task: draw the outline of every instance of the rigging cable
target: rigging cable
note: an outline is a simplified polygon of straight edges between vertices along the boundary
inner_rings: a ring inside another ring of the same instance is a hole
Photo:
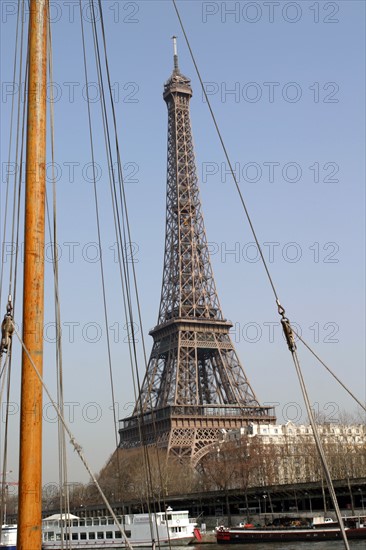
[[[5,244],[7,224],[8,199],[9,197],[10,169],[10,161],[12,153],[13,134],[14,116],[15,92],[12,95],[10,122],[10,134],[9,139],[8,160],[6,180],[6,188],[4,212],[4,218],[3,231],[1,260],[0,281],[0,312],[1,310],[1,305],[2,289],[4,269],[4,263]],[[16,28],[16,33],[14,51],[14,66],[12,82],[15,84],[16,78],[17,66],[18,56],[17,58],[19,31],[19,23],[21,10],[19,8],[18,10]],[[20,93],[20,87],[19,89],[19,95]]]
[[[279,300],[277,292],[261,247],[252,221],[241,191],[226,147],[214,113],[206,91],[204,85],[202,78],[186,33],[176,2],[176,0],[172,0],[185,40],[201,86],[218,136],[226,159],[237,191],[248,222],[250,227],[262,261],[264,267],[272,289],[276,300]]]
[[[259,251],[261,259],[276,300],[278,311],[282,318],[281,321],[284,333],[290,350],[292,354],[295,366],[310,422],[313,428],[315,441],[322,463],[328,486],[333,502],[339,523],[343,541],[346,549],[348,550],[349,548],[344,526],[336,496],[321,442],[315,424],[313,414],[308,397],[296,351],[296,347],[290,322],[285,315],[285,311],[281,304],[261,248],[251,219],[242,194],[237,181],[232,165],[209,99],[206,92],[201,75],[199,70],[187,35],[175,0],[172,0],[173,5],[188,48],[208,106],[217,133],[230,169],[231,174],[246,216]]]
[[[226,159],[229,166],[231,175],[238,193],[249,224],[258,249],[273,292],[276,299],[276,303],[278,307],[282,307],[280,304],[278,294],[271,276],[256,234],[253,223],[251,219],[241,191],[226,147],[220,130],[208,96],[197,64],[187,35],[175,0],[172,0],[175,10],[177,16],[193,63],[207,104],[219,139]],[[311,350],[310,350],[317,359],[328,369],[318,356]],[[347,390],[354,399],[360,404],[360,402],[356,397]],[[331,373],[344,388],[346,389],[344,385]],[[297,335],[302,342],[308,347],[302,339]]]
[[[103,79],[103,75],[100,58],[98,38],[96,24],[96,19],[94,9],[94,3],[90,1],[90,5],[92,16],[92,20],[93,40],[95,57],[98,79],[99,88],[102,100],[101,105],[102,117],[106,151],[107,161],[109,168],[108,172],[109,176],[110,187],[112,190],[112,178],[114,187],[115,185],[115,180],[114,176],[112,152],[111,148],[109,130],[107,110],[105,99]],[[118,446],[117,425],[116,407],[112,366],[112,362],[109,360],[109,373],[111,389],[113,416],[114,417],[115,437],[116,447]],[[116,224],[116,207],[118,211],[118,205],[115,204],[112,197],[113,216]],[[124,292],[124,285],[122,289],[124,299],[125,299]],[[108,328],[108,323],[106,319],[106,328]],[[105,304],[105,312],[106,310],[106,302]]]
[[[105,32],[103,14],[101,0],[98,0],[101,17],[101,25],[105,56],[106,71],[108,80],[108,85],[110,96],[113,120],[116,152],[118,167],[118,172],[120,188],[120,201],[124,208],[126,229],[128,238],[128,242],[125,237],[125,243],[129,245],[132,268],[133,279],[136,297],[136,301],[138,312],[138,317],[141,330],[141,336],[144,359],[146,365],[146,350],[142,320],[140,301],[138,290],[136,271],[133,259],[134,255],[132,244],[131,232],[128,213],[125,189],[120,155],[115,108],[113,98],[108,59],[107,56],[107,49]],[[128,270],[128,262],[127,264],[127,272]]]
[[[85,38],[84,27],[81,0],[79,0],[81,25],[84,66],[84,73],[86,85],[86,97],[88,118],[89,134],[92,165],[94,197],[96,217],[97,231],[100,260],[100,269],[102,288],[105,324],[108,356],[108,361],[110,373],[112,372],[111,359],[111,353],[109,333],[107,308],[105,284],[103,257],[101,238],[99,207],[96,183],[95,161],[94,146],[93,133],[91,115],[89,91],[89,84],[87,64]]]
[[[101,242],[99,218],[99,212],[96,188],[96,180],[95,173],[93,173],[94,177],[94,184],[96,209],[98,233],[101,261],[101,270],[103,293],[105,315],[109,357],[110,371],[110,375],[112,372],[108,328],[107,313],[103,266],[102,259]],[[92,156],[93,172],[95,171],[94,153],[91,118],[88,91],[88,76],[86,58],[85,37],[84,28],[82,22],[82,33],[84,57],[84,65],[86,84],[88,108],[89,130],[91,145]],[[101,69],[97,62],[98,76],[100,80]],[[104,95],[104,90],[102,82],[99,83],[102,91],[102,98]],[[128,299],[130,315],[132,311],[130,299]],[[99,51],[95,45],[95,49],[98,61],[98,55]],[[134,338],[132,338],[133,345],[135,350],[135,345]],[[105,126],[105,120],[106,114],[103,117],[103,122]],[[94,24],[96,19],[94,12],[93,15]],[[129,284],[127,278],[126,286],[127,290]],[[93,3],[91,3],[92,13],[94,8]],[[136,352],[134,352],[135,360],[137,362]],[[96,33],[94,33],[94,39],[96,42]],[[82,19],[81,7],[80,5],[81,21]],[[124,268],[128,262],[124,262]],[[117,460],[119,464],[119,458],[117,454]],[[113,377],[112,379],[112,385],[113,383]]]
[[[130,249],[132,268],[134,274],[136,298],[139,308],[139,300],[136,282],[130,231],[128,220],[127,206],[125,194],[124,183],[120,156],[115,113],[109,69],[106,46],[106,42],[104,30],[104,23],[102,13],[102,6],[99,4],[100,11],[105,55],[105,59],[113,118],[118,171],[119,191],[119,198],[122,217],[122,231],[121,229],[120,216],[117,215],[117,221],[116,236],[118,245],[118,258],[121,267],[121,259],[122,257],[123,275],[122,284],[126,286],[126,300],[124,296],[124,304],[126,323],[126,328],[131,330],[131,339],[128,333],[128,339],[130,354],[131,366],[134,365],[131,370],[134,390],[135,402],[137,402],[140,385],[138,367],[133,311],[132,306],[131,279],[128,258],[126,257],[128,244]],[[139,319],[145,366],[146,368],[146,354],[141,315],[139,313]],[[113,194],[113,204],[118,213],[119,209],[114,177],[114,171],[112,171],[114,187]],[[141,440],[143,441],[143,435],[139,426]]]
[[[139,299],[131,243],[131,239],[123,177],[120,158],[115,112],[111,86],[104,27],[103,15],[101,3],[99,3],[100,15],[103,38],[105,64],[107,73],[111,107],[113,115],[115,141],[117,158],[120,199],[120,205],[122,217],[122,235],[120,220],[118,213],[119,209],[116,191],[116,185],[111,148],[111,144],[104,89],[103,73],[101,67],[98,34],[95,24],[94,42],[98,64],[98,77],[104,111],[103,119],[106,145],[110,166],[110,181],[117,243],[121,277],[125,316],[127,328],[131,327],[132,339],[128,338],[133,384],[136,404],[138,400],[137,390],[140,394],[140,386],[136,345],[132,304],[130,274],[128,262],[125,256],[128,243],[130,248],[135,291],[142,337],[145,366],[146,368],[146,354],[143,333],[141,314],[139,308]],[[144,465],[148,481],[149,499],[147,503],[149,513],[149,500],[153,502],[155,512],[155,502],[153,498],[153,489],[150,459],[144,440],[145,438],[139,421],[138,429],[143,446]],[[94,8],[94,2],[90,1],[94,24],[96,20]],[[158,537],[157,520],[156,515],[154,515],[156,530]],[[133,364],[134,362],[137,381],[137,388]],[[117,450],[117,463],[119,467],[119,455]],[[123,277],[121,267],[121,257],[122,255]],[[131,352],[131,342],[132,340],[133,362]],[[127,242],[126,232],[130,241]],[[126,296],[123,292],[126,288]]]
[[[131,323],[127,311],[131,311],[130,302],[130,286],[125,267],[126,263],[125,255],[123,247],[124,237],[122,237],[120,219],[123,214],[123,210],[120,215],[116,189],[115,172],[113,168],[113,158],[110,135],[107,109],[104,89],[103,74],[101,63],[98,34],[94,7],[94,3],[91,3],[91,11],[92,11],[94,47],[97,68],[99,88],[101,92],[102,104],[102,117],[107,159],[109,170],[108,169],[114,223],[116,239],[119,269],[123,302],[123,309],[127,331]],[[112,406],[115,430],[117,472],[120,479],[122,475],[120,461],[120,455],[118,451],[118,442],[116,404],[112,369],[109,370],[111,386]],[[127,342],[131,367],[133,364],[133,354],[131,346],[131,341],[128,334]],[[106,469],[112,461],[113,454],[106,466]],[[132,366],[132,374],[134,372]]]
[[[34,370],[36,375],[41,383],[43,388],[64,428],[70,439],[70,442],[74,448],[89,474],[109,512],[123,536],[126,546],[131,550],[133,549],[125,531],[119,522],[114,511],[99,484],[90,466],[85,457],[81,446],[77,441],[70,429],[56,402],[52,397],[46,385],[35,364],[29,351],[25,345],[15,325],[14,326],[14,332],[27,356]]]
[[[27,116],[27,111],[26,109],[27,103],[26,99],[28,91],[26,85],[24,85],[22,122],[22,132],[20,152],[19,165],[18,191],[17,206],[18,206],[17,213],[17,222],[15,244],[15,258],[13,292],[13,305],[14,311],[16,305],[18,272],[20,248],[19,245],[20,223],[21,202],[23,171],[23,159],[25,155],[25,132]],[[25,69],[25,75],[24,82],[28,83],[29,57],[29,38],[28,36],[27,45],[27,51]],[[25,19],[25,9],[24,0],[23,1],[23,13],[22,18]]]
[[[13,261],[14,245],[18,252],[18,235],[14,244],[14,238],[17,204],[17,188],[21,189],[21,174],[17,185],[17,172],[21,173],[21,167],[18,162],[19,152],[19,140],[21,120],[24,136],[25,116],[25,108],[21,109],[21,90],[23,63],[24,19],[24,0],[19,0],[18,5],[14,58],[13,86],[15,87],[15,78],[19,56],[18,94],[16,136],[13,204],[11,236],[11,258],[9,272],[9,283],[7,313],[1,326],[0,357],[0,379],[2,378],[0,394],[0,404],[2,403],[5,381],[7,381],[5,416],[4,443],[2,466],[3,473],[2,478],[0,515],[2,523],[6,523],[6,512],[7,488],[6,481],[8,449],[9,415],[12,357],[11,351],[14,304],[12,293],[16,288],[16,270],[13,276]],[[4,262],[5,239],[9,189],[10,164],[13,126],[14,104],[15,93],[13,92],[11,112],[9,147],[4,223],[4,237],[2,243],[2,249],[0,283],[0,301],[1,303]],[[6,352],[6,358],[3,368],[1,368],[2,356]],[[20,158],[22,158],[24,140],[21,140]],[[18,212],[17,227],[19,227],[19,203]],[[19,30],[19,21],[21,17],[21,25]],[[25,71],[27,74],[27,64],[25,64]],[[19,33],[20,35],[20,46],[19,43]]]
[[[2,522],[6,523],[5,511],[6,507],[7,493],[6,476],[7,472],[8,446],[9,418],[10,386],[11,388],[11,346],[7,353],[6,361],[4,367],[8,362],[9,364],[7,371],[7,387],[6,394],[7,398],[6,407],[6,416],[5,421],[4,442],[3,457],[2,466],[3,470],[2,473],[1,498],[0,514],[1,527]],[[3,393],[6,377],[5,378],[5,371],[1,390],[1,394]],[[0,404],[2,400],[0,396]]]
[[[19,143],[21,112],[21,83],[23,60],[23,46],[24,24],[24,0],[22,0],[23,9],[22,12],[21,41],[20,55],[19,66],[19,80],[18,87],[19,85],[18,105],[17,126],[16,141],[15,154],[16,164],[18,160]],[[13,212],[12,217],[11,245],[14,245],[15,224],[16,216],[16,204],[17,200],[16,193],[17,189],[16,182],[16,172],[15,170],[14,181]],[[13,288],[13,274],[14,254],[12,253],[10,258],[9,277],[9,292],[8,290],[9,300],[12,295]],[[23,129],[25,124],[24,113],[23,115]],[[18,246],[18,241],[15,245]],[[21,182],[18,184],[21,185]],[[18,214],[19,216],[19,209]]]
[[[134,256],[132,245],[131,231],[130,227],[123,175],[118,137],[116,117],[115,108],[113,98],[111,81],[107,53],[107,49],[105,32],[103,14],[101,0],[98,0],[101,17],[101,25],[105,56],[106,71],[108,80],[108,85],[112,111],[114,130],[115,141],[117,161],[120,199],[125,215],[125,230],[127,233],[128,242],[124,232],[124,241],[127,249],[127,243],[129,246],[129,250],[131,259],[133,280],[135,292],[139,324],[141,333],[141,337],[145,367],[147,367],[147,361],[145,341],[142,320],[140,300],[138,290],[137,279],[135,267]],[[134,328],[132,324],[131,330],[133,343],[135,341],[134,334]],[[128,261],[126,263],[126,273],[129,274]],[[138,372],[137,370],[138,385],[140,386]]]
[[[51,228],[51,223],[47,192],[46,193],[46,200],[47,220],[51,243],[53,243],[52,254],[52,262],[54,278],[54,300],[56,339],[56,361],[57,383],[57,403],[62,415],[64,415],[63,365],[61,319],[61,308],[59,290],[59,256],[57,247],[58,243],[57,224],[57,201],[55,167],[55,124],[54,93],[53,88],[54,84],[53,73],[53,55],[51,22],[49,18],[48,25],[48,68],[50,87],[50,122],[52,181],[52,209],[53,219]],[[59,487],[63,489],[59,491],[59,503],[60,513],[70,515],[70,501],[69,494],[65,431],[59,419],[58,420],[58,439],[59,443],[58,447],[59,461]],[[68,547],[71,547],[71,538],[69,536]],[[62,533],[63,525],[61,525],[61,540],[64,538]]]
[[[344,525],[330,473],[328,466],[327,461],[315,421],[301,368],[298,356],[296,351],[297,347],[295,341],[294,335],[289,321],[285,316],[285,312],[282,308],[282,317],[281,321],[289,349],[292,355],[293,360],[300,384],[307,411],[318,451],[329,490],[334,506],[339,526],[346,549],[349,550],[349,547]]]
[[[112,407],[115,420],[114,427],[114,432],[117,446],[116,418],[112,367],[110,346],[106,297],[104,278],[103,260],[100,229],[98,200],[96,186],[95,166],[94,155],[93,134],[88,88],[88,77],[86,53],[85,38],[82,10],[80,0],[80,13],[82,34],[85,79],[86,83],[88,111],[89,132],[93,170],[94,194],[97,223],[98,238],[100,253],[100,261],[102,285],[105,324],[107,337],[107,341],[109,365],[109,372],[111,384],[113,400]],[[100,80],[100,73],[95,42],[95,30],[93,25],[94,48],[96,55],[96,59],[99,82]],[[104,132],[106,132],[105,128],[106,122],[105,123],[106,112],[104,115],[102,107],[102,116],[104,127]],[[119,456],[117,451],[117,464],[119,469]],[[95,25],[95,13],[92,18]],[[104,92],[100,81],[100,89]],[[108,157],[108,146],[107,148],[107,159]],[[93,12],[93,3],[91,6]],[[111,177],[111,172],[108,176]]]
[[[6,332],[1,336],[6,340],[0,342],[0,366],[3,352],[7,352],[9,357],[9,372],[11,368],[12,359],[11,354],[11,331],[9,335],[9,328],[6,322],[7,319],[12,321],[14,317],[14,313],[16,297],[17,269],[18,264],[19,246],[20,205],[20,201],[22,182],[22,166],[24,150],[24,140],[26,113],[26,89],[24,86],[23,107],[22,114],[20,108],[20,97],[18,101],[17,128],[15,166],[19,166],[18,186],[16,183],[16,170],[14,176],[14,188],[12,226],[12,239],[11,243],[15,248],[15,258],[14,275],[13,272],[13,249],[11,256],[11,267],[9,271],[9,289],[7,311],[3,322],[2,329]],[[23,56],[24,17],[24,0],[22,0],[23,11],[19,9],[22,19],[21,36],[19,78],[18,86],[20,95],[22,78]],[[20,151],[20,157],[18,163],[18,154],[19,134],[20,118],[22,121],[22,133]],[[25,67],[25,80],[26,82],[28,71],[28,57],[27,55]],[[15,243],[14,238],[15,218],[17,218],[16,233]],[[18,199],[15,195],[18,188]],[[17,202],[17,215],[15,215],[16,207]],[[9,405],[9,398],[7,404],[7,410]],[[12,290],[15,295],[12,296]],[[2,264],[5,263],[3,259]]]
[[[117,159],[119,188],[121,205],[122,211],[126,214],[123,220],[127,226],[123,225],[123,240],[119,239],[120,243],[124,242],[126,251],[129,242],[132,267],[133,282],[134,286],[138,316],[139,324],[141,331],[142,346],[145,369],[145,377],[146,379],[148,368],[146,350],[139,295],[136,272],[133,257],[132,242],[123,175],[118,137],[115,108],[112,93],[112,88],[107,53],[107,49],[102,6],[101,0],[98,0],[103,40],[106,70],[113,118],[115,142]],[[136,343],[132,307],[129,300],[129,313],[130,317],[133,348],[137,383],[137,389],[133,370],[132,374],[135,399],[135,412],[139,409],[138,424],[139,435],[143,446],[152,492],[151,468],[150,459],[145,439],[144,426],[144,409],[141,396],[141,386],[138,368],[136,349]],[[157,460],[160,481],[162,485],[162,476],[160,460],[158,449],[156,447]],[[152,416],[153,430],[156,436],[156,426],[154,413],[150,395],[150,408],[152,412]],[[126,283],[128,290],[130,289],[129,284],[129,271],[127,262],[127,270],[124,263],[125,273],[127,277],[128,284]],[[163,495],[163,502],[166,509],[165,495]],[[126,241],[126,230],[128,237],[128,244]],[[130,292],[127,297],[130,297]]]
[[[322,360],[308,344],[304,340],[292,327],[293,332],[296,336],[302,343],[312,354],[324,367],[331,375],[345,390],[357,403],[364,411],[366,411],[366,407],[354,394],[342,381]]]
[[[93,42],[98,79],[98,83],[101,94],[101,110],[105,144],[108,168],[109,182],[112,202],[112,206],[118,256],[118,260],[123,301],[126,327],[130,326],[129,325],[127,313],[126,293],[129,293],[128,283],[126,283],[127,288],[125,288],[125,280],[122,273],[122,268],[121,253],[119,245],[121,241],[121,233],[118,234],[117,225],[120,230],[119,213],[119,208],[116,193],[115,173],[113,169],[113,159],[109,128],[108,116],[104,90],[103,73],[100,56],[99,43],[94,7],[94,3],[90,2],[92,17]],[[111,390],[112,406],[111,405],[114,422],[114,430],[116,450],[115,454],[112,454],[104,469],[108,468],[113,460],[113,456],[116,456],[118,478],[122,480],[122,470],[120,462],[120,455],[118,451],[118,437],[117,424],[116,403],[114,387],[114,381],[111,361],[109,364],[109,374]],[[130,359],[130,363],[132,366],[132,356],[131,343],[128,337],[128,347]],[[119,491],[118,485],[118,495],[123,504],[123,498]],[[125,258],[122,247],[123,263]]]

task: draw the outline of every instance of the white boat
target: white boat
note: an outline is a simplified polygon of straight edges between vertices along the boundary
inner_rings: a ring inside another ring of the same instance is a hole
[[[1,530],[0,548],[3,549],[12,550],[16,550],[17,532],[17,526],[15,525],[2,525]]]
[[[49,549],[58,550],[65,548],[65,541],[72,541],[72,547],[79,550],[103,547],[104,550],[126,548],[126,543],[120,530],[112,517],[82,518],[69,514],[56,514],[44,519],[42,523],[42,546],[43,550]],[[154,547],[155,542],[156,546],[179,545],[188,545],[195,537],[195,530],[196,524],[194,520],[190,519],[188,511],[174,511],[168,507],[167,512],[159,512],[155,514],[131,514],[123,516],[117,516],[117,520],[123,528],[128,538],[129,543],[134,547]]]

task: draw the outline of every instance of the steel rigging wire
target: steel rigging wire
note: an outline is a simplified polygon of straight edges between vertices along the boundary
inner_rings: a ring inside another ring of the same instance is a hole
[[[133,259],[131,243],[132,243],[128,212],[119,147],[114,100],[113,99],[107,51],[102,5],[99,1],[99,12],[102,31],[105,67],[107,75],[110,104],[113,118],[114,134],[118,170],[119,200],[116,189],[116,180],[113,168],[113,164],[110,135],[104,88],[103,73],[100,60],[100,51],[94,6],[94,2],[90,1],[90,5],[92,12],[94,43],[97,61],[99,88],[100,86],[103,110],[103,121],[107,154],[109,161],[109,173],[117,244],[119,245],[118,250],[124,305],[125,317],[127,326],[131,327],[132,353],[130,348],[130,357],[136,407],[140,407],[141,416],[138,427],[142,444],[145,468],[148,481],[148,487],[149,497],[147,501],[148,510],[150,514],[150,501],[154,506],[154,518],[158,542],[160,544],[157,526],[155,503],[153,496],[153,484],[150,458],[145,440],[143,411],[140,398],[141,392],[141,386],[139,376],[132,301],[131,285],[133,285],[142,337],[142,343],[145,368],[147,367],[145,346],[136,273]],[[132,261],[132,283],[129,267],[129,263],[126,256],[129,247]],[[162,476],[160,460],[158,450],[156,448],[159,476],[162,485]],[[153,422],[153,428],[156,432],[155,422]],[[122,234],[120,219],[122,217]],[[121,262],[123,269],[123,278],[122,275]],[[165,505],[165,495],[163,499]]]
[[[233,181],[239,195],[240,200],[259,252],[265,270],[271,287],[274,294],[279,313],[282,317],[281,321],[290,352],[291,351],[310,422],[312,426],[316,445],[321,459],[328,486],[333,502],[339,523],[343,541],[346,549],[349,549],[348,541],[346,535],[342,518],[324,452],[316,427],[313,412],[311,408],[306,389],[301,368],[296,351],[296,344],[292,343],[293,331],[290,322],[285,315],[285,311],[281,304],[272,278],[261,248],[256,232],[233,169],[232,164],[209,99],[197,64],[179,11],[177,5],[176,0],[172,0],[173,5],[196,71],[204,95],[219,139],[232,176]]]
[[[274,294],[277,306],[280,310],[281,306],[278,295],[261,247],[252,221],[239,185],[226,147],[219,127],[202,79],[196,60],[187,35],[175,0],[171,0],[173,4],[180,25],[193,63],[209,110],[219,139],[226,159],[228,164],[233,181],[237,191],[248,222],[260,254],[261,259],[267,275],[269,282]],[[325,364],[305,342],[296,334],[299,338],[313,354],[332,375],[364,410],[366,410],[365,404],[364,406],[345,385]],[[296,332],[292,329],[294,333]]]
[[[4,443],[2,465],[1,516],[3,520],[3,511],[6,505],[6,476],[8,453],[9,413],[11,382],[12,359],[11,340],[16,291],[19,239],[20,201],[22,177],[22,161],[24,149],[24,132],[26,115],[25,106],[26,89],[24,87],[24,97],[21,96],[23,71],[27,79],[27,55],[24,63],[24,13],[25,9],[24,0],[19,0],[18,5],[14,52],[13,89],[10,122],[10,128],[6,185],[6,195],[4,213],[4,228],[1,246],[0,301],[2,296],[5,259],[5,249],[7,226],[7,216],[9,205],[10,168],[11,164],[14,118],[15,88],[17,68],[19,59],[18,88],[17,121],[15,144],[14,179],[14,185],[10,244],[11,248],[10,259],[7,313],[3,320],[1,337],[5,340],[0,342],[0,378],[2,377],[0,396],[0,403],[2,403],[5,381],[7,381],[5,416]],[[3,353],[7,353],[3,367],[1,367]],[[23,99],[23,109],[21,109],[21,99]],[[20,19],[22,24],[19,29]]]
[[[66,423],[61,409],[52,398],[39,373],[36,368],[32,359],[22,340],[16,327],[14,325],[14,332],[19,339],[38,377],[41,381],[45,391],[55,409],[64,429],[71,439],[72,444],[79,455],[91,477],[100,492],[101,496],[113,518],[115,519],[116,524],[120,529],[128,547],[132,548],[126,536],[124,529],[120,525],[114,513],[89,466],[82,452],[81,447],[77,443]],[[55,294],[56,319],[58,319],[57,325],[60,325],[60,314],[58,288],[58,272],[57,259],[56,214],[56,196],[54,187],[54,199],[53,204],[54,208],[53,231],[55,246],[53,253],[54,254]],[[51,97],[51,133],[52,157],[54,163],[54,125],[53,102]],[[5,368],[10,360],[10,353],[7,354]],[[49,72],[52,76],[52,59],[50,62]],[[17,237],[19,234],[19,222],[17,228]],[[56,353],[59,355],[61,354],[61,347]],[[14,235],[14,225],[15,221],[13,219],[13,228],[12,232]],[[17,208],[14,205],[13,212],[14,214]],[[50,46],[49,53],[52,52],[52,46]],[[24,106],[23,113],[25,109],[26,102],[24,102]],[[10,280],[10,289],[13,284]],[[53,175],[53,183],[55,183],[55,179]],[[18,216],[19,214],[19,204],[18,206]],[[17,264],[14,265],[16,270]],[[22,138],[22,143],[25,141]],[[13,196],[16,197],[16,192]],[[52,235],[51,227],[50,234]],[[20,190],[18,195],[20,197]],[[19,181],[21,182],[21,176]],[[24,123],[23,128],[24,131]],[[15,283],[14,288],[15,291]]]
[[[64,415],[63,362],[61,320],[61,308],[59,291],[60,287],[59,282],[59,266],[57,220],[57,200],[55,166],[55,116],[54,101],[53,57],[52,36],[51,23],[49,19],[48,26],[48,70],[50,86],[50,125],[51,157],[52,172],[51,176],[52,190],[52,223],[51,225],[50,212],[47,190],[46,191],[46,201],[47,221],[51,243],[53,243],[52,252],[52,263],[54,279],[54,305],[56,340],[55,354],[56,364],[57,392],[57,404],[63,417]],[[69,493],[67,459],[66,446],[66,433],[60,420],[58,417],[58,454],[59,458],[58,462],[59,470],[59,505],[60,513],[70,514],[70,497]],[[61,523],[61,539],[64,539],[63,533],[64,525]],[[71,548],[71,538],[69,535],[67,545]],[[68,522],[65,529],[69,529]]]

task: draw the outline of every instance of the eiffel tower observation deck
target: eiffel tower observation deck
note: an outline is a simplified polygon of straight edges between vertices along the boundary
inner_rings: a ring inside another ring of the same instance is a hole
[[[131,448],[143,445],[156,445],[181,460],[188,459],[194,466],[220,437],[222,432],[242,427],[251,422],[276,422],[273,408],[260,405],[240,363],[229,334],[232,324],[223,317],[216,289],[209,253],[201,205],[194,153],[189,107],[192,91],[190,80],[179,71],[175,36],[174,43],[174,71],[164,87],[163,96],[168,108],[168,144],[166,222],[165,250],[161,299],[157,326],[149,332],[154,341],[147,369],[133,415],[120,421],[120,448]]]

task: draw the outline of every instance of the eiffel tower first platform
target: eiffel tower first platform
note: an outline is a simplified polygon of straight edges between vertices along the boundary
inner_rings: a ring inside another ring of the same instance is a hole
[[[274,409],[260,405],[248,381],[229,335],[232,324],[223,317],[216,289],[207,243],[201,206],[195,161],[189,107],[192,91],[189,79],[181,74],[178,65],[176,42],[174,37],[174,71],[164,87],[163,96],[168,108],[168,150],[165,254],[160,308],[157,326],[150,333],[154,342],[147,369],[133,415],[120,421],[120,448],[131,448],[143,445],[156,445],[167,450],[168,454],[196,465],[214,442],[218,441],[223,431],[237,429],[251,422],[275,422]]]

